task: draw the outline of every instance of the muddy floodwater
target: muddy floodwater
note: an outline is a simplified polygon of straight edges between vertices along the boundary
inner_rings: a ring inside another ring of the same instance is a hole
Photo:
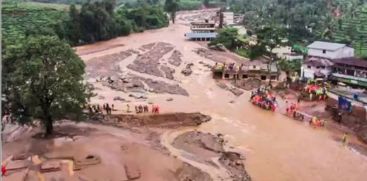
[[[249,101],[250,92],[246,92],[238,97],[229,92],[218,87],[212,78],[210,69],[199,62],[214,64],[214,62],[195,53],[194,50],[203,46],[195,42],[185,40],[184,34],[191,30],[184,18],[187,14],[180,13],[177,23],[165,28],[136,33],[126,37],[122,37],[99,43],[75,48],[85,63],[92,59],[129,50],[138,50],[143,46],[151,43],[164,42],[173,47],[171,51],[178,50],[182,55],[182,63],[173,74],[174,79],[168,79],[132,70],[127,68],[139,55],[133,54],[119,63],[120,71],[126,74],[130,73],[144,78],[158,80],[170,84],[177,84],[187,91],[188,95],[184,95],[148,92],[144,94],[147,98],[146,100],[139,100],[129,97],[127,93],[111,89],[96,82],[91,77],[90,81],[95,85],[98,96],[92,99],[93,103],[113,102],[117,110],[126,110],[126,102],[113,101],[116,95],[128,100],[131,105],[150,102],[160,105],[161,112],[200,112],[211,116],[212,120],[199,126],[197,130],[216,134],[220,133],[224,135],[228,148],[244,154],[246,158],[246,169],[253,180],[264,181],[293,181],[297,180],[314,181],[362,181],[367,179],[367,158],[350,149],[343,146],[332,138],[333,134],[325,130],[312,128],[305,124],[290,119],[279,113],[268,112],[251,105]],[[191,76],[181,75],[181,70],[187,63],[193,63]],[[167,60],[170,56],[166,54],[161,59]]]

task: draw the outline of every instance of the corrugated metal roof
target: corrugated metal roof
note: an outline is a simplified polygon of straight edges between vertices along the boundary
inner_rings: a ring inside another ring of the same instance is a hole
[[[346,46],[345,44],[336,43],[328,42],[316,41],[311,44],[307,46],[310,49],[314,49],[327,50],[332,51],[342,48]]]
[[[189,38],[216,38],[217,34],[216,32],[206,33],[195,33],[189,32],[191,33],[186,33],[185,36]]]
[[[331,61],[337,64],[345,65],[349,65],[354,66],[367,68],[367,61],[365,60],[363,60],[359,58],[353,57],[350,57],[348,58],[335,59]]]

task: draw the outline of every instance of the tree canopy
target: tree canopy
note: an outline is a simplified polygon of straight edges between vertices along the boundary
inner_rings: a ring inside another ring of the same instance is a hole
[[[169,12],[171,17],[172,23],[175,23],[176,12],[179,10],[179,0],[166,0],[164,6],[165,11]]]
[[[40,119],[43,126],[44,126],[46,135],[52,134],[53,130],[53,122],[63,118],[69,118],[75,120],[81,120],[83,108],[90,96],[89,91],[83,77],[85,66],[83,62],[69,45],[54,36],[40,35],[37,36],[30,36],[24,39],[20,44],[12,45],[4,43],[2,47],[2,58],[3,70],[2,74],[3,80],[3,87],[2,92],[5,97],[2,102],[8,109],[11,114],[13,119],[22,124],[30,123],[34,119]]]

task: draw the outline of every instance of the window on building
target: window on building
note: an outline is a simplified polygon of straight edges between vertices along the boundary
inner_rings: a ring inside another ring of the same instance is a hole
[[[273,75],[269,78],[272,80],[276,80],[276,76]]]
[[[315,68],[320,69],[320,67],[318,66]]]
[[[244,79],[248,78],[248,75],[247,74],[243,74],[242,77]]]
[[[321,69],[325,69],[325,66],[321,66]]]
[[[324,55],[326,52],[326,50],[321,51],[323,52]]]
[[[261,80],[266,80],[266,76],[265,75],[261,75]]]
[[[311,66],[307,66],[308,69],[311,69]]]
[[[229,74],[225,74],[224,78],[225,76],[225,78],[229,78]]]

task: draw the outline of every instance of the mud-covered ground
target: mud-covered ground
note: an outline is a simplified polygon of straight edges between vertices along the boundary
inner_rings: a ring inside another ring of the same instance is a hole
[[[181,12],[177,13],[177,23],[165,28],[148,31],[75,48],[77,52],[87,65],[86,80],[93,85],[96,96],[91,98],[91,104],[114,104],[114,117],[95,116],[88,122],[76,124],[65,122],[56,127],[61,137],[48,140],[41,140],[37,137],[31,137],[40,130],[25,127],[14,132],[8,141],[3,146],[5,155],[2,160],[11,160],[7,156],[24,151],[40,156],[34,158],[28,174],[37,178],[37,170],[41,168],[46,155],[52,159],[60,153],[76,153],[76,169],[73,176],[70,160],[60,164],[64,171],[60,171],[40,174],[46,177],[55,177],[64,173],[66,180],[78,179],[83,180],[133,180],[222,180],[247,179],[246,172],[255,180],[270,180],[274,181],[297,180],[329,181],[340,180],[364,180],[367,176],[367,160],[355,147],[343,146],[340,142],[342,134],[328,131],[327,129],[313,129],[309,125],[298,122],[283,115],[281,111],[268,112],[254,106],[249,102],[250,92],[245,90],[255,86],[258,82],[241,84],[234,88],[232,84],[221,85],[212,79],[210,67],[217,62],[231,62],[248,61],[230,52],[209,50],[206,46],[206,42],[195,42],[186,40],[184,34],[190,31],[189,23],[193,20],[211,19],[216,10]],[[4,177],[5,180],[19,180],[28,170],[22,169],[17,173]],[[150,112],[135,115],[134,106],[148,105]],[[161,114],[166,115],[161,117],[151,114],[151,106],[159,106]],[[210,121],[199,124],[195,119],[207,119],[194,112],[200,112],[211,117]],[[57,169],[57,163],[49,162],[42,167],[48,171]],[[17,165],[22,168],[26,163],[19,161]],[[20,134],[24,139],[16,140]],[[73,133],[76,129],[74,136],[64,136]],[[220,147],[221,139],[225,143]]]
[[[160,142],[161,135],[167,130],[177,129],[187,127],[194,127],[211,120],[209,116],[198,113],[177,113],[175,114],[145,115],[92,115],[88,122],[76,124],[69,121],[63,121],[55,126],[55,134],[52,138],[46,139],[40,137],[40,129],[36,127],[27,127],[25,132],[21,127],[9,126],[4,135],[5,142],[3,156],[9,158],[7,166],[9,171],[3,180],[37,180],[41,178],[48,180],[58,179],[71,180],[176,180],[182,181],[191,180],[196,181],[213,180],[207,173],[170,155],[169,151]],[[227,167],[232,161],[224,163],[223,161],[232,159],[224,155],[224,149],[220,148],[223,153],[217,160],[224,164],[220,166],[232,173],[231,167]],[[209,142],[214,139],[214,135],[206,134]],[[197,143],[186,143],[196,148]],[[234,173],[234,177],[240,177],[240,173]],[[203,155],[199,150],[198,155]]]

